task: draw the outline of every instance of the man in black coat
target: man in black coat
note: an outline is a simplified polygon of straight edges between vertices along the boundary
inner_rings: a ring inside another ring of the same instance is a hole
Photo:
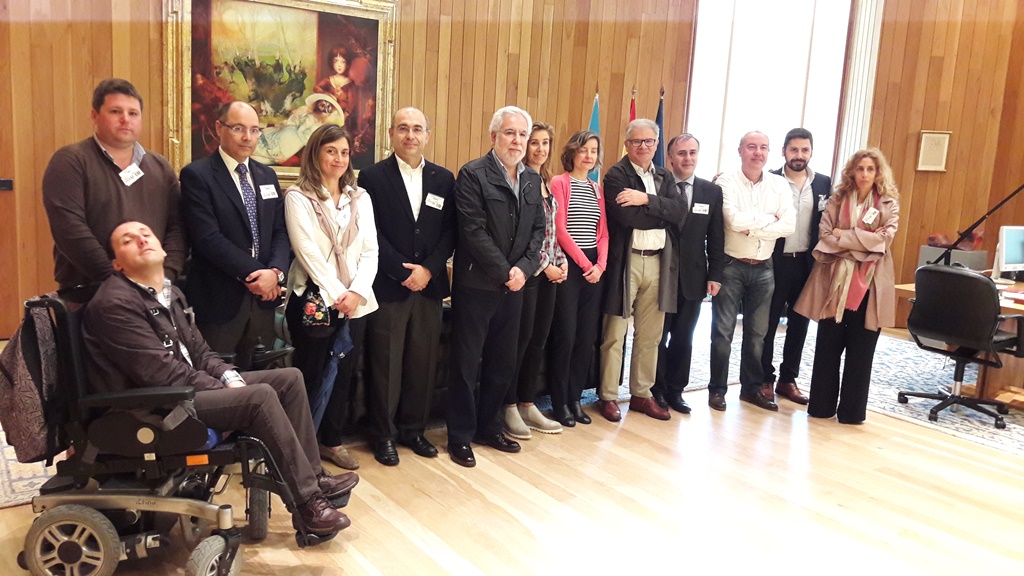
[[[450,294],[446,263],[454,248],[456,235],[455,180],[451,172],[426,160],[422,151],[429,141],[429,121],[419,109],[403,108],[396,113],[388,132],[395,154],[359,172],[359,184],[372,198],[380,250],[379,265],[373,288],[380,308],[368,317],[367,340],[367,362],[369,375],[367,393],[371,434],[375,437],[374,457],[384,465],[398,465],[399,459],[395,444],[396,439],[422,457],[435,457],[438,451],[423,435],[429,414],[436,378],[442,320],[442,300]]]
[[[670,139],[667,148],[667,161],[675,179],[675,185],[687,203],[688,213],[674,231],[678,237],[679,284],[676,313],[666,315],[664,334],[659,350],[657,378],[653,393],[656,401],[681,413],[689,414],[690,408],[680,395],[689,381],[692,353],[693,335],[701,309],[701,304],[707,295],[716,296],[721,286],[724,257],[724,232],[722,214],[722,192],[720,187],[694,175],[699,151],[699,143],[693,135],[685,133]]]
[[[678,261],[674,253],[675,236],[667,230],[679,224],[685,215],[686,207],[677,189],[673,175],[652,163],[659,136],[658,125],[649,119],[637,119],[628,124],[625,135],[627,155],[609,169],[604,178],[604,197],[608,216],[609,248],[604,311],[604,324],[601,348],[601,384],[599,393],[601,414],[610,421],[617,421],[622,417],[616,403],[623,362],[623,351],[629,318],[633,318],[633,343],[629,381],[631,397],[630,409],[661,420],[669,420],[670,414],[653,400],[651,389],[655,383],[658,347],[664,328],[664,314],[675,312],[678,281]]]
[[[519,452],[520,445],[502,435],[498,416],[508,387],[512,384],[522,303],[522,286],[540,265],[540,250],[544,237],[545,219],[539,174],[522,163],[533,121],[527,112],[513,106],[507,106],[494,113],[490,126],[493,150],[461,167],[456,183],[458,238],[454,259],[452,341],[448,398],[448,449],[452,461],[470,468],[476,463],[470,442],[484,444],[505,452]]]
[[[288,268],[290,246],[285,225],[283,200],[276,172],[250,158],[262,131],[257,114],[251,106],[241,101],[222,106],[216,126],[222,144],[215,154],[188,164],[181,173],[182,212],[192,247],[192,263],[188,274],[186,291],[195,311],[197,323],[212,348],[221,353],[235,353],[237,364],[247,368],[253,350],[259,341],[269,348],[275,343],[274,310],[280,302],[281,288]]]
[[[812,252],[818,240],[820,220],[831,191],[831,177],[813,172],[808,164],[813,152],[813,136],[807,129],[797,128],[787,132],[783,150],[785,166],[772,172],[785,177],[793,192],[793,203],[797,213],[796,231],[790,236],[777,240],[772,256],[774,271],[775,287],[770,307],[768,329],[765,336],[762,360],[765,379],[761,394],[770,398],[777,377],[773,364],[774,342],[780,318],[785,313],[787,320],[786,335],[777,385],[774,392],[796,403],[806,405],[809,400],[796,385],[803,348],[810,320],[792,310],[812,270],[814,261]]]

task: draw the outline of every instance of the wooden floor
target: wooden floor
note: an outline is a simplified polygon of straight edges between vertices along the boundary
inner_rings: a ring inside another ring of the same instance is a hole
[[[379,466],[365,447],[357,448],[362,480],[346,510],[354,525],[324,547],[297,550],[287,515],[278,501],[266,542],[243,547],[245,574],[290,576],[352,574],[627,574],[662,569],[665,573],[732,574],[758,568],[768,574],[1024,574],[1024,459],[872,412],[863,427],[807,418],[802,408],[783,400],[775,415],[738,402],[732,387],[727,413],[708,411],[705,391],[686,394],[695,414],[662,422],[624,410],[623,422],[614,425],[595,416],[594,424],[524,442],[522,454],[510,455],[479,447],[475,469],[459,468],[443,453],[439,459],[423,460],[400,448],[402,463],[396,469]],[[20,574],[14,560],[33,516],[27,506],[0,511],[0,575]],[[121,566],[119,574],[181,574],[187,553],[179,543],[170,555]],[[224,500],[241,505],[240,489],[231,489]],[[443,446],[443,430],[427,434]]]

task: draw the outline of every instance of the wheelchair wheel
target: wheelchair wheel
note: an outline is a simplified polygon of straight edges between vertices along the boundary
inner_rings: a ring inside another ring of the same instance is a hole
[[[95,509],[79,505],[62,505],[42,513],[33,523],[25,539],[24,558],[27,568],[33,576],[63,576],[72,574],[84,576],[111,576],[119,562],[122,551],[122,545],[116,529],[104,515]]]
[[[248,518],[248,538],[255,541],[262,541],[267,537],[268,533],[270,499],[270,495],[268,491],[260,488],[254,488],[249,490],[248,506],[246,511]]]
[[[184,540],[189,549],[194,549],[203,538],[209,534],[211,527],[214,523],[204,519],[181,515],[178,522]]]
[[[216,535],[212,535],[201,542],[192,553],[185,568],[185,576],[216,576],[226,544],[223,537]],[[242,561],[240,552],[232,564],[229,574],[233,576],[237,576],[240,572]]]

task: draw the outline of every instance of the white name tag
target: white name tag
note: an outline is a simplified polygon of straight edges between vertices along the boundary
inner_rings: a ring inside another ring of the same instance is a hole
[[[276,189],[274,185],[260,185],[260,193],[263,200],[278,198],[278,194]]]
[[[705,214],[705,215],[709,213],[709,205],[705,203],[695,203],[692,207],[692,213],[697,214]]]
[[[138,165],[134,163],[119,173],[119,175],[123,183],[127,186],[131,186],[136,181],[144,175]]]
[[[826,196],[822,196],[819,200],[817,208],[819,212],[824,211],[828,201],[828,197]]]
[[[862,220],[865,224],[870,225],[872,224],[879,214],[879,210],[871,206],[865,213]]]
[[[427,206],[438,210],[442,210],[444,203],[444,198],[441,197],[432,193],[428,193],[425,203]]]

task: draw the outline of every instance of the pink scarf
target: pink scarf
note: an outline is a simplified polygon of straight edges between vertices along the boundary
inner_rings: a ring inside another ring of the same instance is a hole
[[[825,306],[825,310],[835,310],[835,322],[841,322],[845,310],[857,310],[867,295],[874,275],[876,261],[861,262],[850,258],[841,258],[836,261],[828,299]],[[873,232],[881,226],[881,195],[873,190],[869,201],[854,223],[853,212],[855,205],[855,193],[848,194],[843,200],[840,209],[839,228],[843,230],[852,230],[858,228]],[[869,225],[864,222],[863,218],[868,206],[873,206],[877,213]]]

